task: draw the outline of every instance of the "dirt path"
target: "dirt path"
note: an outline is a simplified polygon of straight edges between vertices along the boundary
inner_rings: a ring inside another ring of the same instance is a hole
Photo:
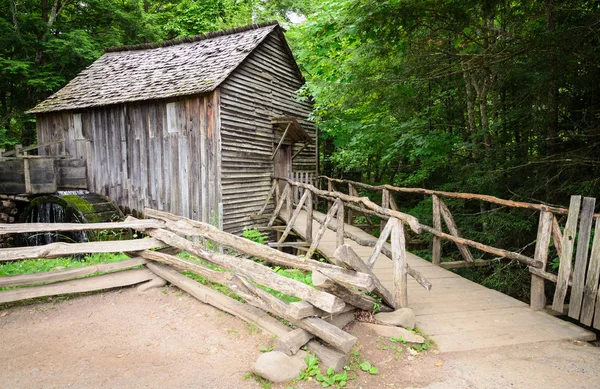
[[[0,311],[0,388],[261,388],[260,383],[243,377],[260,353],[259,346],[268,346],[273,340],[240,320],[199,302],[174,288],[138,293],[134,288],[74,298],[56,303],[37,304]],[[349,388],[428,388],[432,389],[543,388],[597,388],[600,381],[600,348],[585,343],[557,342],[488,349],[465,353],[421,354],[411,361],[404,355],[396,361],[394,351],[381,346],[388,342],[353,324],[348,330],[360,338],[359,357],[376,365],[380,371],[377,377],[358,372],[356,379],[348,383]],[[316,382],[302,382],[291,385],[296,388],[317,388]],[[286,384],[274,388],[287,388]]]

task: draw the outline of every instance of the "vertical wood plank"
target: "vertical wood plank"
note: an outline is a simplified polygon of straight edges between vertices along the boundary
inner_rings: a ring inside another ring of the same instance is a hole
[[[600,300],[598,300],[598,293],[600,278],[600,218],[596,219],[594,236],[587,276],[581,313],[580,320],[582,324],[590,326],[594,317],[594,310],[596,306],[596,317],[600,322],[600,316],[599,307],[595,304],[600,304]]]
[[[335,188],[333,183],[331,180],[327,179],[327,187],[329,192],[334,192],[335,190]],[[328,200],[328,209],[330,209],[332,207],[333,203],[331,200]]]
[[[208,127],[208,111],[207,100],[205,97],[202,101],[201,107],[203,114],[202,116],[200,138],[201,160],[200,166],[201,172],[201,197],[202,201],[201,206],[201,212],[202,222],[209,223],[208,204],[208,195],[207,164],[207,158],[206,139]]]
[[[350,225],[354,224],[353,223],[353,213],[352,209],[349,208],[347,211],[347,223]],[[348,191],[349,195],[352,195],[353,189],[352,191],[353,187],[352,184],[348,183]]]
[[[406,258],[404,229],[403,224],[397,219],[393,218],[393,224],[391,234],[391,245],[394,276],[394,288],[393,292],[394,296],[394,301],[396,308],[400,308],[407,307],[408,303],[407,290],[407,273]]]
[[[343,202],[339,199],[337,199],[338,205],[337,215],[336,222],[336,249],[344,244],[344,226],[345,222],[344,213],[344,206]]]
[[[382,208],[389,208],[389,200],[390,194],[389,190],[385,189],[383,189],[382,192]],[[380,231],[382,231],[385,227],[386,221],[382,219],[380,222]]]
[[[572,285],[569,303],[569,309],[568,316],[578,320],[580,315],[586,276],[586,272],[588,263],[589,245],[595,205],[595,198],[585,197],[582,202],[580,220],[575,258],[575,263],[573,271]]]
[[[440,232],[442,231],[441,220],[440,203],[438,195],[432,195],[433,213],[433,225],[434,229]],[[435,265],[439,265],[441,261],[441,238],[435,236],[433,237],[432,256],[432,263]]]
[[[548,252],[552,229],[552,221],[554,217],[552,213],[544,211],[540,212],[534,259],[543,263],[541,270],[545,271],[548,257]],[[542,278],[532,273],[530,306],[532,310],[540,310],[544,309],[546,304],[545,287],[545,280]]]
[[[313,231],[313,197],[312,192],[309,191],[309,195],[306,200],[306,222],[305,239],[308,244],[312,243]]]
[[[567,292],[572,265],[572,257],[580,208],[581,202],[581,196],[572,196],[570,202],[568,217],[562,241],[562,252],[560,258],[560,263],[556,289],[553,300],[552,309],[562,313]]]

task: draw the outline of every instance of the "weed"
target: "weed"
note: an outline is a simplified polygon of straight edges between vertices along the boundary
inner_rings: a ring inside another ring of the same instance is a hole
[[[324,374],[320,371],[318,359],[312,355],[308,355],[305,360],[307,367],[304,371],[302,371],[297,380],[306,380],[308,381],[314,378],[324,387],[334,386],[338,388],[344,387],[348,380],[348,372],[349,368],[345,367],[342,373],[336,373],[330,366]]]
[[[268,352],[273,351],[274,347],[275,346],[271,345],[267,347],[265,346],[260,346],[259,349],[261,352]]]
[[[244,238],[248,239],[256,243],[262,244],[266,244],[267,239],[266,235],[262,233],[256,228],[251,228],[253,229],[245,229],[242,234]]]
[[[363,361],[359,366],[360,367],[362,371],[368,372],[369,374],[374,375],[378,373],[378,368],[372,365],[371,364],[371,363],[367,361]]]
[[[250,334],[258,333],[259,331],[259,330],[255,323],[250,322],[249,324],[248,322],[248,329]]]

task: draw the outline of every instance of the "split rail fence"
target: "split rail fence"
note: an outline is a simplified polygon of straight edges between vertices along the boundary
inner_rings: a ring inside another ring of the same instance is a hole
[[[333,264],[289,254],[222,231],[210,225],[160,211],[146,209],[144,221],[129,217],[124,222],[81,224],[0,224],[0,235],[39,232],[123,229],[134,229],[144,234],[146,238],[129,240],[74,243],[54,243],[42,246],[0,249],[0,262],[60,257],[78,254],[124,252],[132,258],[125,261],[40,273],[0,277],[0,288],[19,287],[0,291],[0,304],[39,297],[86,292],[138,284],[143,288],[163,285],[168,281],[202,301],[257,325],[278,337],[276,349],[292,355],[305,345],[323,361],[324,365],[339,370],[348,363],[347,354],[357,341],[356,337],[341,329],[353,319],[355,309],[373,310],[378,300],[367,293],[382,297],[381,310],[390,311],[395,304],[395,299],[349,246],[343,245],[337,250]],[[310,286],[279,274],[268,265],[311,272],[316,287]],[[192,272],[214,283],[225,285],[244,302],[222,294],[182,274],[182,270]],[[267,288],[297,298],[297,302],[287,302],[266,291]],[[200,259],[196,261],[175,256],[176,252],[186,252]],[[294,326],[285,324],[276,318],[283,318]]]
[[[398,193],[418,194],[432,197],[433,227],[418,223],[418,229],[433,234],[432,263],[447,269],[489,265],[491,261],[474,259],[470,249],[476,249],[495,256],[518,261],[528,266],[532,276],[530,307],[535,310],[545,309],[548,300],[546,296],[546,281],[556,284],[551,306],[552,310],[563,313],[585,325],[600,329],[600,214],[594,214],[595,199],[572,196],[569,209],[539,204],[507,200],[487,195],[438,191],[419,188],[406,188],[387,185],[376,186],[353,181],[320,176],[319,179],[325,181],[329,192],[336,193],[336,185],[343,186],[353,197],[358,197],[357,188],[380,195],[382,200],[381,208],[395,211],[399,209],[394,196]],[[522,254],[494,247],[462,237],[453,216],[445,203],[444,198],[482,201],[500,206],[533,210],[540,213],[535,250],[533,258]],[[441,243],[443,239],[455,243],[462,258],[461,261],[441,262]],[[558,275],[549,271],[550,240],[560,261]],[[363,215],[371,225],[370,216],[377,216],[381,219],[388,217],[371,209],[352,207],[353,211]],[[380,239],[389,239],[389,229],[382,221]],[[347,216],[347,223],[352,224],[354,218],[350,210]],[[566,215],[567,219],[563,229],[560,224],[559,218]],[[595,218],[595,228],[591,248],[592,226]],[[442,219],[445,224],[449,233],[444,232],[442,228]]]

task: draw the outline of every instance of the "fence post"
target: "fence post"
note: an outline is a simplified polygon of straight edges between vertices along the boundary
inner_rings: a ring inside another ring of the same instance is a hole
[[[347,211],[347,224],[352,225],[353,223],[353,214],[352,209],[349,208]],[[348,183],[348,194],[351,196],[353,196],[353,185],[350,183]]]
[[[396,308],[400,308],[407,307],[408,303],[407,292],[407,272],[406,259],[405,242],[404,227],[402,222],[394,218],[391,234],[391,244],[393,268],[393,272],[394,288],[393,292],[394,296],[394,301]]]
[[[344,222],[345,224],[344,215],[344,207],[343,202],[339,199],[337,199],[338,205],[336,221],[336,249],[344,244]]]
[[[383,189],[382,192],[382,208],[389,208],[390,200],[389,202],[390,194],[390,193],[388,189]],[[382,219],[380,223],[380,230],[381,232],[384,228],[386,223],[385,220]]]
[[[306,222],[305,239],[308,244],[312,243],[313,219],[313,196],[312,191],[307,198],[306,201]]]
[[[438,195],[432,195],[433,213],[433,226],[436,231],[442,232],[441,225],[440,203]],[[435,265],[439,265],[441,261],[441,238],[435,236],[433,237],[432,258],[432,263]]]
[[[328,177],[327,179],[328,191],[330,192],[334,192],[335,190],[334,184],[333,183]],[[330,209],[333,204],[333,203],[330,199],[328,202],[328,209]]]
[[[293,195],[294,189],[298,187],[296,187],[290,184],[288,184],[290,189],[287,194],[286,203],[286,212],[288,213],[288,217],[291,218],[292,213],[293,209]]]
[[[548,257],[548,251],[552,230],[553,214],[545,211],[540,212],[534,259],[543,263],[543,267],[539,270],[545,271]],[[532,273],[531,288],[530,306],[532,310],[543,310],[546,304],[545,285],[545,279]]]

